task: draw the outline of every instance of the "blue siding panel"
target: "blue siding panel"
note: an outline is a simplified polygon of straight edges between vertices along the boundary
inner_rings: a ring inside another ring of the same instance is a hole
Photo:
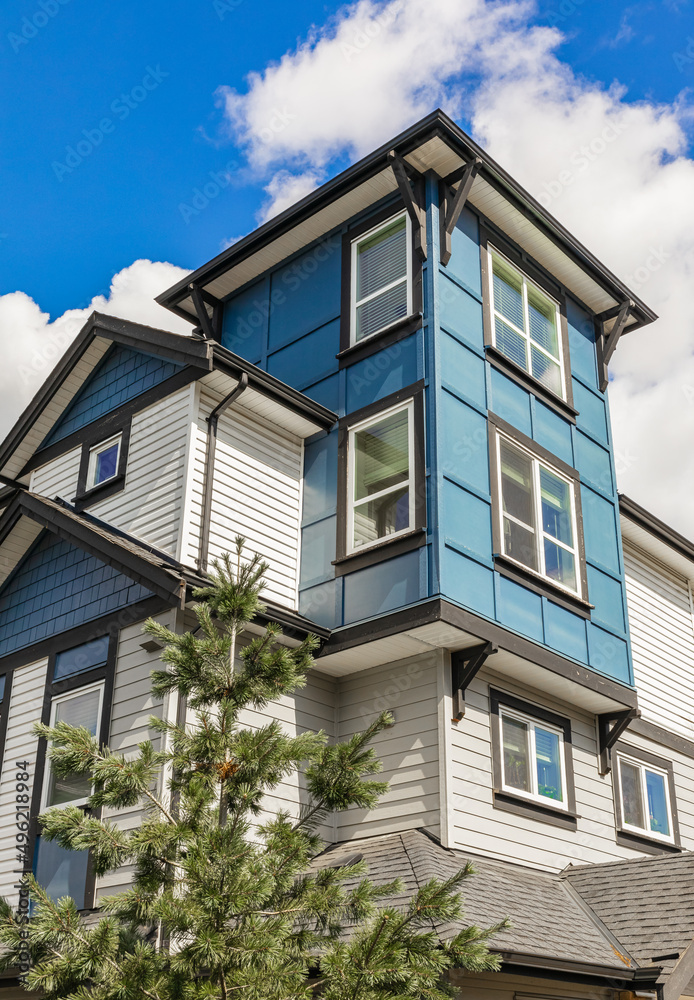
[[[486,408],[485,363],[483,359],[462,345],[459,341],[442,331],[440,337],[440,352],[443,383],[454,392],[478,405],[482,409]]]
[[[349,413],[368,405],[393,393],[404,387],[412,384],[418,380],[419,335],[415,334],[349,367],[346,376],[346,411]]]
[[[438,320],[440,326],[455,334],[481,352],[484,344],[483,329],[482,306],[480,302],[442,273],[439,285]]]
[[[529,437],[532,437],[532,430],[530,400],[530,394],[522,388],[495,369],[491,369],[491,398],[489,408],[494,413]]]
[[[442,507],[443,511],[442,526],[445,542],[466,551],[489,563],[492,549],[491,505],[448,480],[444,480],[442,487]]]
[[[492,570],[446,546],[443,553],[441,574],[442,578],[442,591],[446,597],[467,608],[490,619],[494,619],[495,611],[494,584],[494,574]]]
[[[265,278],[236,295],[226,304],[223,312],[222,335],[222,346],[254,363],[258,363],[262,357],[264,346],[266,342],[270,307],[268,298],[269,288],[269,280]]]
[[[499,599],[498,618],[503,625],[540,642],[544,639],[543,630],[542,598],[533,592],[500,575],[499,582]]]
[[[180,370],[182,366],[170,361],[115,344],[110,347],[44,441],[41,447],[46,447],[60,440],[160,383]]]
[[[587,645],[585,621],[580,617],[550,601],[546,601],[544,618],[545,630],[545,643],[562,654],[582,662],[587,663]]]
[[[339,317],[340,313],[341,279],[341,239],[333,236],[300,256],[274,273],[271,278],[271,294],[272,308],[269,320],[269,349],[274,350],[300,338]]]
[[[488,496],[490,487],[489,476],[487,425],[486,419],[474,409],[444,391],[439,395],[439,442],[441,467],[439,471],[443,474],[453,476],[461,482]]]
[[[559,457],[568,465],[573,466],[573,451],[570,426],[568,422],[537,399],[534,405],[534,417],[533,421],[534,433],[534,440],[553,454]]]
[[[591,616],[593,621],[599,622],[616,631],[626,632],[626,627],[622,585],[616,580],[594,567],[589,565],[587,569],[588,581],[588,589],[590,601],[595,607]]]
[[[477,217],[473,212],[466,208],[462,212],[451,237],[451,257],[445,270],[455,275],[473,289],[476,293],[481,295],[481,276],[479,238],[479,225]]]
[[[377,564],[343,577],[344,593],[344,623],[357,622],[416,602],[419,598],[419,551],[415,551]]]
[[[335,320],[319,329],[271,355],[268,359],[268,371],[287,384],[301,389],[331,374],[336,366],[336,355],[339,349],[340,320]]]
[[[614,491],[611,460],[609,451],[596,443],[578,430],[575,430],[575,467],[581,475],[582,480],[586,480],[593,485],[607,494],[612,495]]]
[[[336,557],[336,542],[337,520],[336,516],[332,516],[304,527],[302,534],[301,571],[301,587],[305,588],[319,582],[323,582],[327,579],[334,577],[334,569],[332,562]]]
[[[341,580],[333,580],[305,590],[300,593],[299,607],[301,614],[317,624],[327,628],[334,628],[340,625],[342,621],[340,602],[341,596]]]
[[[323,405],[339,414],[341,409],[338,403],[340,395],[340,376],[335,374],[312,385],[303,389],[304,394],[308,396],[315,401]]]
[[[56,634],[147,598],[151,592],[93,556],[48,532],[44,532],[34,546],[7,580],[0,593],[0,657],[22,648],[48,635]]]
[[[581,383],[574,379],[573,383],[574,403],[575,407],[579,412],[578,425],[606,445],[609,443],[606,412],[604,399],[589,390]]]
[[[337,499],[337,462],[338,434],[336,430],[306,445],[304,455],[303,512],[304,521],[310,522],[336,509]]]
[[[633,684],[633,676],[630,665],[627,642],[622,639],[607,632],[591,622],[587,622],[587,627],[589,658],[589,663],[592,668],[625,684]]]
[[[598,389],[594,323],[590,316],[568,296],[566,304],[570,360],[572,371],[593,388]]]
[[[589,561],[605,568],[615,574],[620,574],[620,564],[617,541],[618,524],[614,505],[583,484],[581,490],[581,499],[586,557]]]

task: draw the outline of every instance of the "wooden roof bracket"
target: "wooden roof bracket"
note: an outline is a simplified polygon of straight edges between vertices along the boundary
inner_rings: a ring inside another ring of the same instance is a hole
[[[405,162],[394,150],[390,150],[387,155],[387,159],[391,166],[401,195],[412,224],[414,235],[414,249],[423,263],[427,257],[426,228],[426,213],[418,204],[408,172],[412,169]]]
[[[440,182],[440,199],[439,216],[440,238],[440,259],[443,266],[448,265],[452,252],[452,233],[465,206],[475,178],[482,165],[482,160],[478,157],[466,164],[462,170],[457,190],[453,188],[448,177]]]
[[[640,709],[632,708],[619,712],[610,711],[597,716],[598,728],[599,773],[606,776],[611,770],[612,765],[611,750],[627,728],[631,720],[640,716]]]
[[[599,324],[598,345],[598,356],[600,387],[601,392],[605,391],[609,382],[608,369],[609,363],[635,304],[632,300],[627,300],[617,307],[600,314],[597,318]],[[605,322],[617,316],[609,333],[605,333]]]
[[[204,290],[198,285],[192,282],[188,286],[204,340],[220,340],[222,308],[222,302]],[[211,316],[207,308],[208,304],[212,306]]]
[[[489,657],[498,651],[498,647],[495,643],[488,641],[477,646],[453,652],[451,656],[452,676],[452,685],[454,704],[454,721],[460,721],[465,715],[465,692]]]

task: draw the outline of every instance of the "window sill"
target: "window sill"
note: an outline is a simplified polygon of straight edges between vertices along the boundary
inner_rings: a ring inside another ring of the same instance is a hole
[[[680,845],[676,843],[670,843],[648,837],[647,834],[640,835],[626,832],[618,829],[616,837],[616,843],[621,846],[653,855],[659,855],[676,853],[680,853],[682,849]]]
[[[570,422],[574,424],[579,413],[563,399],[548,389],[508,358],[492,345],[488,344],[485,348],[485,355],[491,365],[522,387],[533,394],[542,402]]]
[[[353,364],[409,336],[422,326],[423,318],[422,313],[418,312],[405,317],[384,329],[342,350],[336,355],[340,368]]]
[[[504,576],[524,586],[538,594],[546,597],[554,603],[584,618],[589,620],[594,606],[586,601],[565,591],[548,580],[524,568],[503,554],[494,554],[494,569]]]
[[[511,793],[494,789],[493,794],[493,804],[495,808],[517,815],[543,822],[566,829],[573,830],[577,828],[577,814],[568,810],[559,809],[550,805],[546,805],[515,796]]]
[[[123,490],[125,483],[125,474],[120,474],[91,489],[73,498],[73,504],[76,510],[81,511],[92,505],[101,501]]]
[[[425,528],[420,527],[391,539],[386,539],[366,548],[338,558],[331,564],[335,566],[335,575],[339,577],[414,550],[425,544],[426,538]]]

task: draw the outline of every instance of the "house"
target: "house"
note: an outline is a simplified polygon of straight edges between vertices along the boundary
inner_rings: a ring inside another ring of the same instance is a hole
[[[467,895],[469,919],[487,923],[510,914],[514,925],[493,943],[505,960],[500,974],[459,978],[461,990],[499,997],[615,998],[615,993],[694,997],[693,759],[694,623],[691,601],[694,547],[617,492],[608,403],[608,365],[621,337],[655,320],[655,315],[443,113],[435,112],[162,294],[160,303],[192,323],[186,337],[95,314],[0,448],[0,687],[0,808],[7,833],[0,843],[0,892],[12,899],[19,859],[26,858],[51,893],[69,892],[88,909],[129,880],[126,870],[95,880],[85,857],[40,841],[34,816],[48,805],[84,802],[89,788],[55,780],[30,730],[35,719],[80,721],[125,753],[145,737],[151,712],[181,718],[175,698],[153,703],[148,682],[160,650],[140,629],[148,614],[183,630],[190,620],[191,592],[238,533],[269,562],[267,617],[282,624],[288,644],[313,631],[322,640],[307,688],[271,708],[291,731],[324,728],[332,738],[347,738],[388,707],[396,720],[376,743],[391,788],[376,810],[341,813],[323,832],[329,847],[319,864],[361,852],[375,879],[400,874],[408,887],[474,858],[477,871]],[[17,844],[14,830],[16,763],[23,762],[30,827]],[[287,783],[265,807],[298,810],[303,790]],[[20,995],[8,977],[0,998]],[[123,825],[139,823],[133,811],[116,816]]]

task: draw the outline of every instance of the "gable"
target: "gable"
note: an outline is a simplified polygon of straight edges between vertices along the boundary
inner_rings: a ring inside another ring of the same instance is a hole
[[[0,591],[0,657],[46,638],[151,597],[151,592],[99,559],[49,531],[44,531],[7,580]]]
[[[41,448],[47,447],[65,438],[72,433],[148,390],[181,370],[182,365],[158,356],[147,354],[119,344],[113,344],[106,353],[42,443]]]

